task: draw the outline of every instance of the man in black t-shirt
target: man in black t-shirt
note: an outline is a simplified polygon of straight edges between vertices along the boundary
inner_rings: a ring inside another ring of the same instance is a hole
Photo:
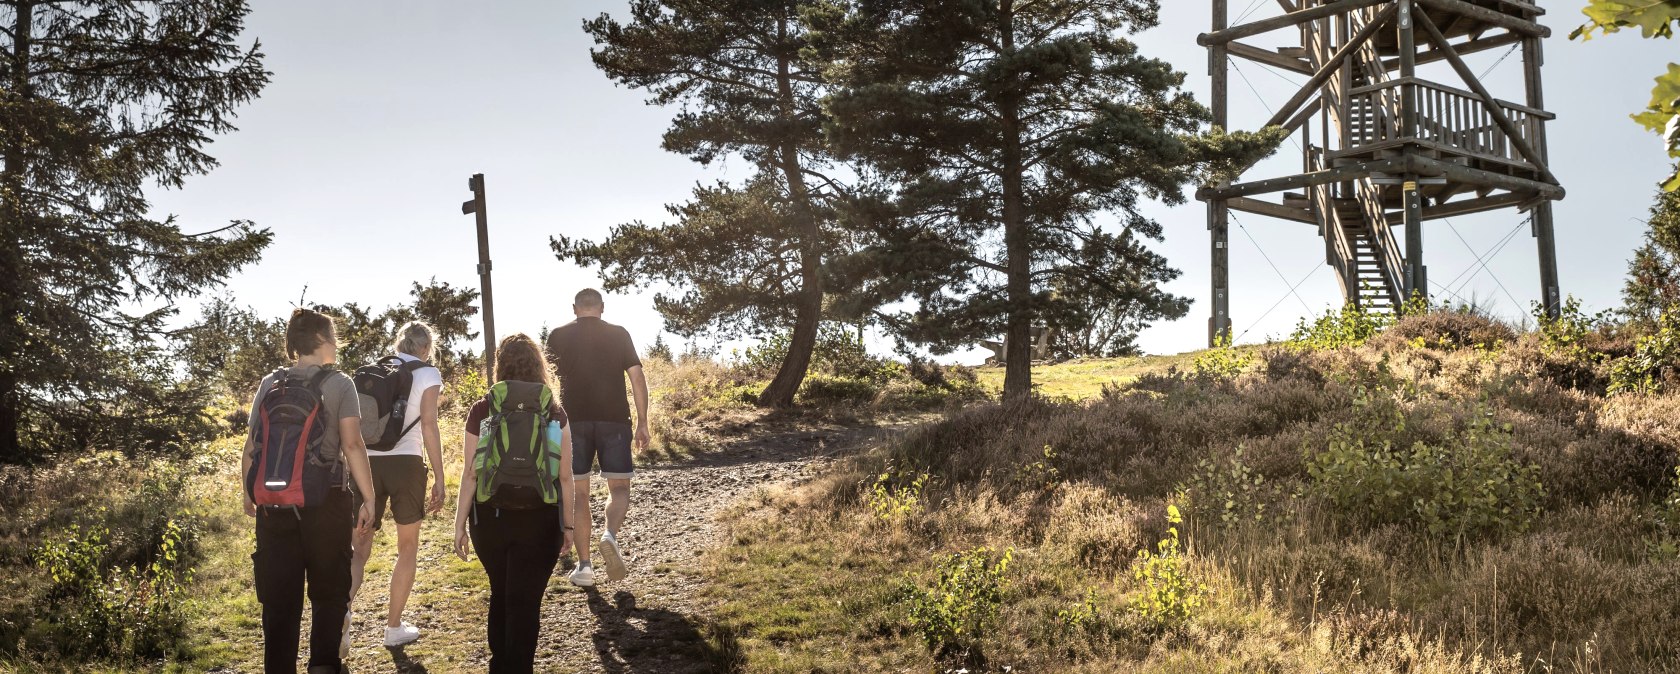
[[[625,328],[601,320],[604,305],[600,292],[587,288],[576,294],[573,307],[576,320],[551,331],[546,346],[561,383],[562,404],[571,423],[578,565],[569,577],[572,583],[585,588],[595,583],[590,554],[592,523],[589,480],[597,459],[610,493],[606,511],[606,529],[601,538],[600,551],[610,580],[621,580],[627,572],[618,538],[629,504],[630,482],[633,475],[631,418],[625,382],[627,372],[636,405],[634,442],[637,449],[645,449],[650,440],[647,385],[633,341]]]

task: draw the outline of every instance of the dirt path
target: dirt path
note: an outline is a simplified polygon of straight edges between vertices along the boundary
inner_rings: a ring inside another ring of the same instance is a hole
[[[564,557],[546,596],[537,672],[682,673],[716,671],[720,657],[703,638],[704,617],[710,603],[701,594],[700,556],[722,535],[715,515],[753,490],[814,475],[836,455],[863,447],[897,427],[846,426],[800,422],[750,424],[737,430],[716,450],[694,458],[638,469],[625,533],[620,534],[631,569],[628,579],[608,583],[601,572],[599,587],[585,591],[564,580],[573,563]],[[488,655],[483,642],[483,597],[463,597],[460,585],[477,581],[482,573],[475,562],[441,573],[427,569],[449,564],[445,523],[428,520],[420,555],[421,573],[407,614],[423,631],[422,641],[404,650],[363,647],[378,642],[387,573],[370,567],[367,590],[357,599],[356,647],[350,661],[356,672],[435,672],[484,671]],[[605,483],[595,480],[596,527],[604,524]],[[387,553],[389,542],[381,540],[374,552],[376,560]]]

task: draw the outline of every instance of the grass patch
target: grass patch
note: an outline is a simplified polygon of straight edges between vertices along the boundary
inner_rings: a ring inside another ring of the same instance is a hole
[[[1407,317],[1402,335],[1344,343],[1251,349],[1253,364],[1211,376],[1186,366],[1196,355],[1145,370],[1138,359],[1041,367],[1048,398],[958,412],[847,461],[800,489],[760,495],[730,515],[731,543],[707,558],[721,626],[737,639],[747,672],[999,670],[1033,671],[1520,672],[1674,671],[1680,668],[1680,561],[1672,552],[1680,395],[1604,395],[1607,355],[1571,366],[1572,351],[1625,343],[1583,330],[1563,350],[1545,333],[1523,334],[1463,313],[1445,317]],[[953,557],[981,549],[1013,551],[992,617],[970,623],[962,638],[928,639],[928,620],[894,586],[933,592]],[[923,475],[914,507],[881,509],[882,498]],[[1168,520],[1169,505],[1183,506],[1183,524]]]

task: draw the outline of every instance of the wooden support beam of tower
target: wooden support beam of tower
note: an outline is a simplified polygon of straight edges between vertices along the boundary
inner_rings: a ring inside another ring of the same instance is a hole
[[[1519,33],[1506,32],[1492,36],[1458,43],[1454,47],[1454,51],[1462,56],[1520,43],[1527,38]],[[1415,63],[1421,65],[1446,60],[1445,52],[1439,49],[1428,49],[1417,54]],[[1400,58],[1385,59],[1383,63],[1385,69],[1392,71],[1400,68]]]
[[[1198,44],[1202,46],[1211,46],[1296,25],[1331,16],[1384,3],[1392,0],[1341,0],[1309,9],[1291,12],[1282,16],[1264,19],[1232,28],[1218,30],[1198,36]]]
[[[1226,204],[1230,208],[1246,212],[1298,222],[1316,225],[1316,222],[1310,210],[1287,206],[1267,201],[1245,197],[1237,197],[1226,200]]]
[[[1407,170],[1408,158],[1395,158],[1354,164],[1284,177],[1260,180],[1224,186],[1204,187],[1198,191],[1197,198],[1204,200],[1227,199],[1281,191],[1350,180],[1374,173],[1393,173]]]
[[[1315,73],[1310,65],[1301,59],[1281,54],[1276,51],[1250,45],[1241,42],[1233,41],[1226,45],[1229,54],[1260,63],[1273,66],[1305,75],[1311,75]]]
[[[1449,14],[1465,16],[1527,36],[1544,38],[1551,36],[1551,29],[1535,22],[1469,3],[1462,0],[1415,0],[1421,5]],[[1419,17],[1426,14],[1422,12],[1418,12]]]
[[[1533,149],[1504,111],[1502,107],[1457,53],[1453,51],[1451,45],[1426,13],[1418,12],[1415,17],[1417,25],[1421,27],[1438,49],[1442,50],[1448,62],[1472,90],[1481,100],[1493,122],[1507,135],[1509,140],[1519,153],[1538,169],[1545,181],[1555,186],[1560,183],[1549,169],[1545,158]]]
[[[1319,92],[1320,88],[1337,72],[1350,55],[1356,52],[1372,37],[1394,18],[1399,8],[1399,4],[1393,4],[1383,10],[1347,42],[1340,46],[1332,56],[1289,101],[1279,108],[1265,126],[1278,126],[1290,119],[1307,100]]]
[[[1565,190],[1558,185],[1477,169],[1454,163],[1409,154],[1402,162],[1408,165],[1409,171],[1428,176],[1444,176],[1450,179],[1473,184],[1519,192],[1532,192],[1546,199],[1559,200],[1565,196]]]

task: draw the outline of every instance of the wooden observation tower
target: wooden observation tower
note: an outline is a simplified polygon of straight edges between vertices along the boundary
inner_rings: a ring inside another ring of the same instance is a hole
[[[1565,193],[1548,167],[1545,123],[1555,116],[1544,110],[1541,74],[1543,40],[1551,31],[1537,22],[1544,10],[1525,0],[1278,0],[1284,15],[1228,27],[1228,0],[1213,0],[1213,30],[1197,39],[1210,50],[1214,124],[1228,129],[1229,74],[1234,56],[1310,77],[1264,126],[1281,126],[1298,135],[1304,156],[1299,174],[1267,179],[1237,178],[1237,182],[1202,188],[1197,197],[1207,203],[1212,241],[1212,307],[1210,341],[1230,334],[1228,228],[1231,209],[1315,225],[1347,301],[1370,309],[1392,310],[1414,294],[1429,295],[1422,222],[1506,208],[1528,212],[1538,247],[1542,303],[1554,316],[1560,301],[1553,236],[1552,203]],[[1463,60],[1465,54],[1520,45],[1526,90],[1523,104],[1496,99]],[[1444,61],[1457,75],[1449,84],[1418,77],[1417,66]]]

